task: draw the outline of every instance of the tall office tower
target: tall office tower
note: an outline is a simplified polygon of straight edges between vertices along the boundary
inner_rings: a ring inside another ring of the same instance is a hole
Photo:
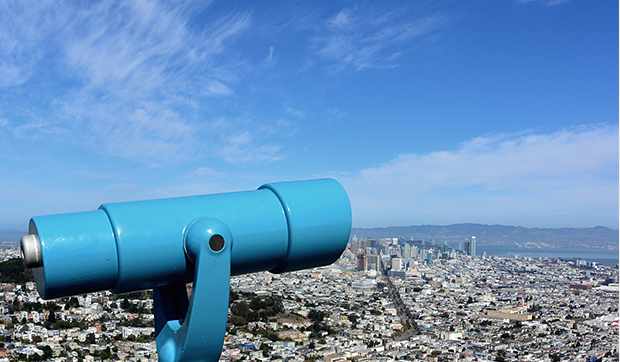
[[[469,255],[469,246],[470,242],[469,239],[466,239],[463,244],[463,252],[467,255]]]
[[[433,261],[433,256],[432,252],[430,252],[426,254],[424,261],[427,265],[431,265]]]
[[[379,255],[373,254],[369,255],[368,254],[367,269],[368,271],[372,270],[377,271],[379,271],[380,264]]]
[[[366,271],[368,266],[368,259],[366,255],[362,253],[357,256],[357,270],[360,271]]]
[[[418,254],[418,249],[415,245],[411,245],[411,258],[416,258]]]
[[[411,244],[407,243],[403,246],[402,250],[402,254],[403,258],[412,258],[412,248]]]
[[[476,236],[472,236],[469,240],[469,246],[468,255],[472,256],[476,256],[477,254],[477,243]]]
[[[390,245],[387,250],[387,253],[392,256],[395,256],[400,257],[401,255],[401,249],[399,245]]]
[[[355,253],[359,250],[360,246],[360,241],[355,234],[350,240],[349,242],[349,246],[352,252]]]
[[[401,271],[402,269],[402,259],[397,257],[391,259],[391,270],[394,271]]]
[[[419,260],[424,261],[426,257],[427,253],[427,250],[425,249],[420,249],[418,254],[419,256]]]

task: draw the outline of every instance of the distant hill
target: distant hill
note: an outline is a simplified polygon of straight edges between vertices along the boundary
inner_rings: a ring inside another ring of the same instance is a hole
[[[618,230],[600,226],[585,228],[530,228],[517,226],[464,223],[465,224],[439,225],[419,225],[373,228],[354,228],[352,234],[358,237],[375,239],[387,237],[398,237],[409,239],[441,242],[445,241],[450,244],[459,244],[471,236],[476,236],[478,241],[479,245],[496,246],[503,246],[515,248],[541,248],[584,249],[595,249],[618,250]]]
[[[409,239],[441,242],[445,241],[454,246],[460,245],[467,238],[476,235],[479,245],[508,247],[515,248],[557,248],[578,250],[583,249],[591,249],[618,250],[618,230],[600,226],[585,228],[530,228],[518,226],[465,223],[463,224],[441,225],[420,225],[373,228],[353,228],[352,234],[360,238],[378,239],[388,237],[398,237]],[[0,246],[17,246],[19,238],[23,235],[23,231],[13,230],[0,230]]]

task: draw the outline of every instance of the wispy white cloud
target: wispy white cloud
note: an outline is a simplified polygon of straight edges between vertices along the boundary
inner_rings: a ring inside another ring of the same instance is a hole
[[[215,135],[221,135],[215,140],[218,144],[214,151],[220,158],[227,162],[235,164],[241,164],[251,162],[271,162],[281,160],[285,158],[282,147],[277,142],[284,137],[290,137],[295,134],[296,129],[292,123],[284,119],[264,120],[258,120],[251,117],[245,117],[238,119],[220,119],[209,126]]]
[[[0,87],[8,87],[12,86],[19,85],[25,82],[30,76],[28,67],[20,66],[14,63],[10,62],[2,62],[0,65]],[[2,42],[1,38],[0,42]]]
[[[18,1],[4,1],[0,3],[0,88],[8,88],[22,85],[30,78],[35,70],[35,64],[45,55],[45,48],[40,46],[40,42],[57,30],[53,19],[62,22],[66,20],[66,16],[53,7],[50,1],[43,0],[29,4]]]
[[[286,106],[288,107],[285,107],[285,112],[290,115],[296,118],[303,118],[306,116],[306,112],[305,112],[301,109],[294,107],[290,106]]]
[[[269,46],[267,55],[265,59],[265,64],[269,64],[267,65],[273,64],[274,60],[275,48],[272,44],[272,46]]]
[[[364,169],[352,175],[343,177],[351,196],[357,225],[440,223],[473,220],[483,222],[540,225],[536,220],[547,220],[552,215],[564,220],[569,225],[590,225],[599,223],[601,214],[609,215],[608,225],[616,225],[618,213],[617,165],[618,161],[617,127],[603,126],[575,128],[551,133],[532,133],[475,138],[462,144],[458,149],[416,154],[403,154],[379,166]],[[591,209],[600,211],[593,215]]]
[[[349,27],[353,25],[353,17],[351,9],[342,9],[335,15],[331,17],[327,20],[327,25],[330,29],[337,30],[347,29]]]
[[[184,157],[195,144],[200,127],[188,114],[194,111],[195,101],[205,104],[200,95],[230,96],[234,92],[226,82],[233,70],[225,69],[227,64],[219,64],[215,56],[223,52],[226,43],[243,32],[250,24],[249,14],[235,14],[222,18],[198,32],[188,28],[188,8],[182,4],[175,7],[154,2],[118,5],[104,3],[87,11],[71,25],[81,30],[68,35],[69,41],[66,45],[67,62],[72,66],[83,70],[83,76],[87,83],[80,91],[80,97],[65,98],[66,108],[81,109],[67,114],[78,120],[87,122],[95,138],[103,143],[103,149],[122,157],[161,161]],[[95,117],[89,110],[94,107],[102,110]],[[106,97],[97,97],[102,92]]]
[[[517,3],[525,4],[532,3],[539,3],[549,7],[560,5],[564,4],[569,2],[569,0],[517,0]]]
[[[51,136],[56,137],[66,135],[67,131],[63,126],[57,123],[42,121],[31,121],[27,122],[21,123],[11,128],[11,132],[14,137],[21,139],[40,140]]]
[[[220,74],[212,71],[211,62],[217,61],[212,57],[223,52],[226,44],[245,31],[250,25],[250,15],[244,13],[227,16],[207,25],[198,32],[188,26],[192,8],[181,3],[173,5],[150,1],[148,2],[110,3],[104,2],[86,9],[80,9],[65,33],[64,49],[68,63],[82,70],[84,78],[94,86],[104,85],[109,87],[116,86],[127,91],[147,91],[158,90],[164,87],[174,89],[186,86],[190,75],[196,78],[192,83],[193,87],[208,79],[217,79]]]
[[[242,163],[254,161],[276,161],[282,159],[281,148],[276,145],[263,144],[261,145],[256,143],[249,131],[243,131],[243,132],[227,138],[222,146],[219,148],[218,153],[223,159],[231,163]]]
[[[338,70],[348,66],[358,71],[371,68],[392,68],[398,66],[396,61],[404,49],[406,49],[414,39],[436,32],[445,20],[438,16],[422,17],[412,20],[408,17],[405,21],[399,13],[386,13],[381,15],[364,13],[358,9],[343,9],[326,20],[322,33],[313,40],[312,48],[320,59],[335,64]]]
[[[225,84],[219,81],[215,80],[211,81],[207,84],[207,90],[209,94],[221,96],[225,96],[232,95],[233,93],[232,89]]]
[[[52,132],[72,143],[78,143],[95,151],[119,157],[153,164],[187,158],[195,155],[196,149],[207,151],[207,155],[216,156],[214,149],[228,149],[227,161],[252,159],[241,155],[246,147],[255,147],[272,156],[256,156],[256,160],[275,160],[278,147],[268,144],[263,145],[259,134],[248,132],[253,138],[245,144],[239,143],[239,129],[209,137],[211,119],[199,115],[207,112],[217,97],[231,97],[243,71],[239,65],[244,62],[228,51],[233,43],[250,28],[252,16],[244,12],[231,13],[198,22],[192,16],[205,13],[206,5],[177,2],[144,1],[124,2],[100,1],[81,8],[75,4],[64,4],[61,10],[57,3],[44,1],[29,5],[17,2],[2,2],[0,13],[0,87],[28,86],[29,81],[39,81],[42,67],[64,85],[53,95],[41,94],[49,104],[44,110],[35,110],[25,118],[8,122],[6,126],[12,128],[11,134],[17,138],[44,136]],[[203,145],[205,139],[210,139],[210,145]],[[218,139],[222,147],[212,143]]]
[[[72,134],[83,138],[75,141],[79,143],[90,143],[92,147],[106,154],[131,160],[141,161],[153,165],[186,158],[190,155],[191,148],[196,146],[198,126],[185,119],[176,108],[148,99],[124,102],[116,99],[98,98],[87,92],[79,92],[70,100],[64,100],[59,104],[64,122],[64,126],[71,130]]]
[[[200,177],[219,177],[223,175],[223,173],[211,167],[203,166],[195,168],[191,173],[191,176]]]

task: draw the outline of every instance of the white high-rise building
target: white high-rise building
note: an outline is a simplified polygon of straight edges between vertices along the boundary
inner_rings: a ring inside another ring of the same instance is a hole
[[[406,243],[403,247],[402,250],[402,254],[403,258],[412,258],[412,247],[410,244]]]
[[[379,256],[377,255],[368,255],[368,259],[367,270],[369,271],[371,270],[375,271],[379,271],[380,267],[380,263]]]
[[[419,260],[423,261],[424,260],[426,259],[427,251],[426,249],[420,249],[418,254],[419,256]]]
[[[402,259],[397,257],[391,259],[391,270],[394,271],[401,271],[403,266]]]
[[[467,255],[472,256],[476,256],[477,252],[477,243],[476,236],[472,236],[472,237],[465,241],[464,250]]]

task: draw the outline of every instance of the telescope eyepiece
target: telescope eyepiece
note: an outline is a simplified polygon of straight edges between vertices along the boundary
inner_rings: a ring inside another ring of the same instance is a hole
[[[27,234],[22,237],[20,241],[20,246],[21,254],[23,259],[24,265],[27,269],[31,269],[43,266],[42,265],[42,261],[41,246],[39,238],[34,234]]]

